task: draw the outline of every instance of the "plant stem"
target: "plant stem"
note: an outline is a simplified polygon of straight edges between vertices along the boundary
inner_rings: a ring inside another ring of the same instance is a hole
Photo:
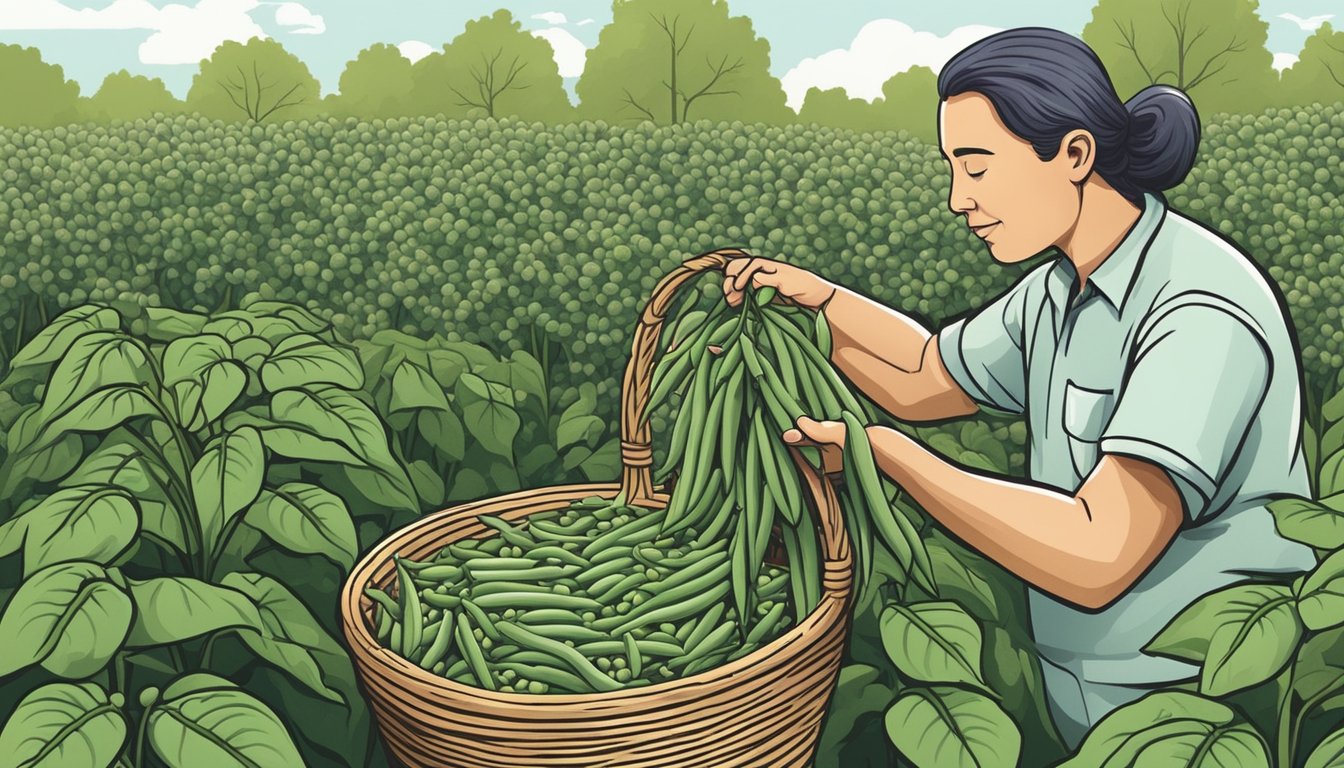
[[[187,667],[180,648],[177,644],[167,646],[170,655],[177,672],[185,672]]]
[[[208,672],[209,665],[214,643],[220,633],[216,632],[209,635],[205,643],[202,653],[200,663],[200,671],[204,672]]]
[[[147,727],[152,707],[142,712],[140,722],[138,726],[134,754],[135,755],[134,764],[135,768],[143,768],[144,764],[143,759],[144,742],[147,731]]]
[[[1280,702],[1278,727],[1276,735],[1278,756],[1276,764],[1284,768],[1291,768],[1292,746],[1292,732],[1296,729],[1292,703],[1293,696],[1292,685],[1292,673],[1290,667],[1283,697]]]

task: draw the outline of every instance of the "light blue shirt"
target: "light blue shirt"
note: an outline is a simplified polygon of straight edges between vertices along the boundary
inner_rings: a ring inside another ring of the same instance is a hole
[[[1301,437],[1300,360],[1284,307],[1257,265],[1222,236],[1146,195],[1142,216],[1113,253],[1095,270],[1080,293],[1073,263],[1063,256],[1034,268],[1001,297],[939,331],[939,348],[946,370],[969,396],[984,406],[1024,415],[1029,427],[1029,479],[1062,492],[1074,493],[1106,452],[1142,458],[1166,470],[1181,495],[1186,521],[1167,550],[1126,594],[1099,613],[1081,609],[1029,586],[1031,624],[1042,661],[1046,692],[1066,740],[1072,742],[1111,709],[1169,681],[1195,676],[1199,668],[1183,662],[1145,654],[1140,651],[1175,615],[1203,594],[1257,574],[1303,571],[1315,565],[1311,549],[1280,537],[1264,504],[1272,494],[1310,495]]]

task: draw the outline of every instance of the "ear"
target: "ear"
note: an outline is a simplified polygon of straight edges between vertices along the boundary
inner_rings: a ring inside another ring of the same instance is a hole
[[[1059,158],[1067,167],[1070,180],[1075,183],[1081,183],[1087,179],[1091,172],[1096,158],[1096,144],[1093,135],[1085,130],[1079,129],[1067,133],[1061,140]]]

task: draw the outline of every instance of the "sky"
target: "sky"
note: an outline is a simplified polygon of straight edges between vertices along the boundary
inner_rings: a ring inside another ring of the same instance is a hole
[[[91,96],[108,74],[121,70],[162,79],[173,94],[184,97],[201,60],[225,40],[245,41],[253,36],[275,38],[306,63],[321,84],[323,95],[336,91],[345,64],[370,44],[391,43],[412,60],[442,47],[462,31],[467,21],[507,7],[529,32],[551,41],[571,102],[587,49],[596,44],[600,29],[612,19],[609,0],[0,0],[0,42],[38,47],[46,61],[57,64]],[[750,16],[757,34],[771,41],[771,72],[781,79],[791,107],[798,109],[809,87],[844,87],[851,97],[873,100],[888,77],[917,64],[937,70],[962,47],[1000,29],[1021,26],[1048,26],[1078,35],[1090,19],[1095,0],[960,0],[954,3],[923,0],[728,0],[731,14]],[[1268,45],[1279,69],[1291,65],[1306,38],[1326,19],[1338,29],[1344,22],[1344,7],[1339,0],[1261,0],[1259,13],[1269,24]]]

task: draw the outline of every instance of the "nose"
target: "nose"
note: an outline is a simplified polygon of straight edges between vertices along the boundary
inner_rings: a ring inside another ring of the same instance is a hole
[[[954,176],[950,189],[948,204],[949,209],[954,213],[959,214],[967,213],[977,207],[976,202],[968,195],[961,191],[964,188],[958,182]]]

